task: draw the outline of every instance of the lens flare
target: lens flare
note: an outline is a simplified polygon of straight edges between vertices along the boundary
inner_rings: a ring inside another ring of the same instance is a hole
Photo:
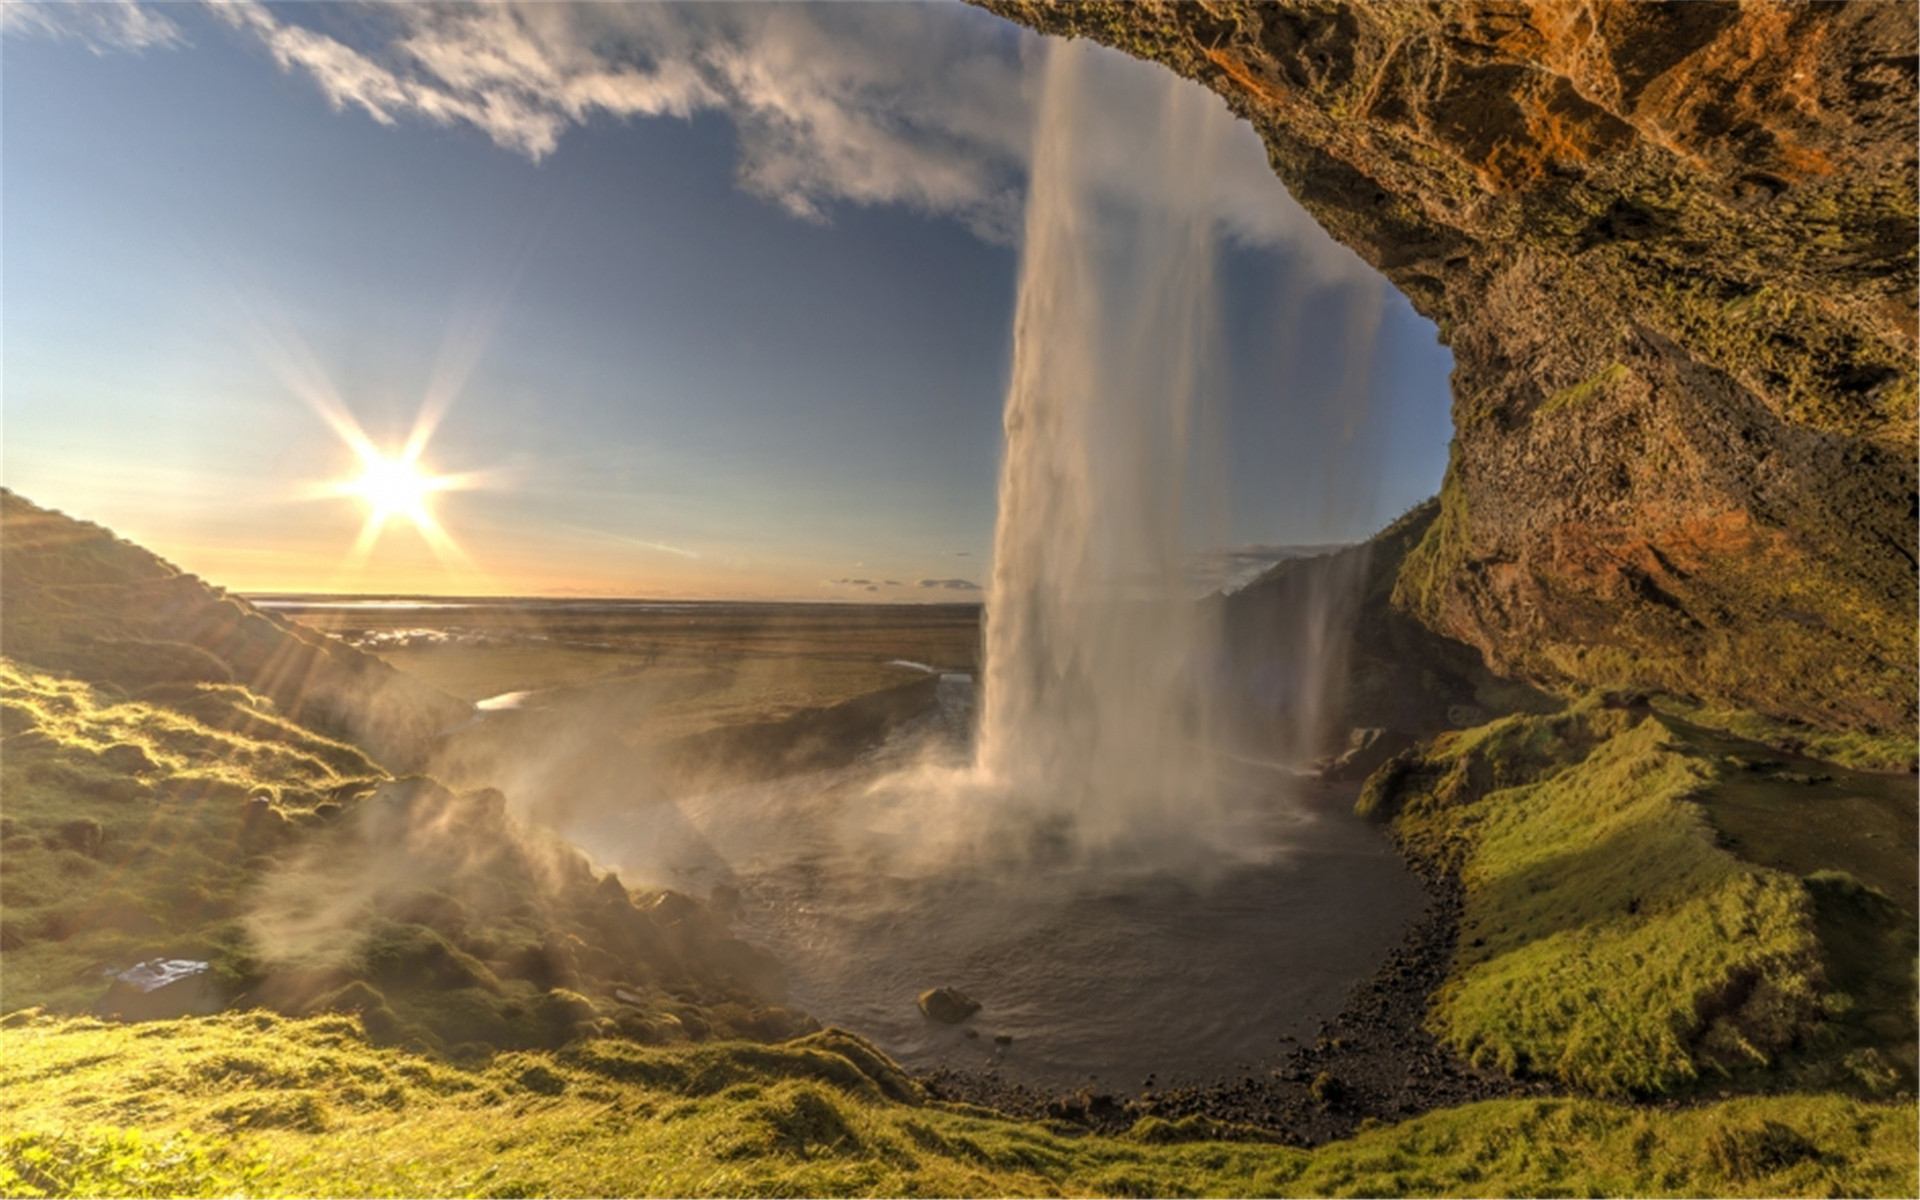
[[[417,525],[430,517],[426,506],[429,495],[448,486],[448,478],[432,475],[423,470],[418,462],[400,456],[388,457],[377,454],[365,463],[361,476],[344,485],[345,490],[363,500],[369,507],[372,516],[384,521],[396,516],[406,517]]]
[[[333,495],[356,498],[368,508],[366,520],[348,558],[349,565],[362,564],[371,553],[387,524],[397,518],[410,523],[443,562],[468,564],[467,555],[441,525],[431,507],[431,498],[438,493],[474,486],[470,476],[434,474],[419,461],[427,438],[419,428],[399,452],[383,452],[355,426],[344,437],[362,460],[360,474],[330,486]]]
[[[356,500],[364,507],[365,519],[351,550],[337,563],[336,585],[356,586],[384,530],[395,521],[412,526],[442,564],[462,577],[464,584],[484,589],[493,586],[488,576],[442,526],[434,502],[437,494],[451,491],[510,487],[513,472],[500,466],[453,474],[436,473],[427,466],[424,451],[478,362],[507,298],[504,284],[454,313],[406,440],[400,446],[375,444],[333,383],[328,372],[291,323],[265,295],[241,291],[235,317],[262,360],[288,390],[315,413],[357,460],[357,470],[339,479],[302,481],[291,486],[290,496],[304,500]]]

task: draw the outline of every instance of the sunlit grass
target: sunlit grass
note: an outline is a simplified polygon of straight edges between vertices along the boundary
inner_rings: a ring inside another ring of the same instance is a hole
[[[367,1044],[347,1018],[289,1021],[261,1013],[130,1026],[15,1018],[0,1035],[0,1191],[13,1195],[1162,1195],[1604,1194],[1735,1195],[1912,1194],[1915,1110],[1819,1095],[1755,1098],[1669,1113],[1577,1099],[1494,1102],[1436,1113],[1309,1152],[1257,1141],[1206,1141],[1151,1119],[1121,1139],[1015,1122],[898,1093],[889,1065],[856,1040],[830,1034],[780,1046],[645,1047],[593,1041],[560,1052],[507,1054],[463,1067]]]
[[[1604,1095],[1659,1094],[1728,1072],[1766,1065],[1814,1033],[1827,1002],[1825,971],[1811,895],[1795,875],[1743,860],[1722,847],[1699,802],[1718,784],[1721,767],[1655,719],[1587,701],[1562,714],[1512,717],[1441,739],[1391,787],[1386,775],[1370,783],[1369,805],[1398,809],[1397,828],[1416,852],[1458,870],[1467,895],[1453,975],[1436,998],[1431,1024],[1445,1039],[1479,1063],[1548,1076]]]
[[[239,926],[244,890],[287,835],[324,821],[321,809],[343,790],[372,787],[386,776],[357,749],[315,734],[276,715],[270,702],[232,685],[169,685],[164,699],[135,700],[0,660],[0,704],[6,735],[0,762],[4,871],[0,871],[0,947],[6,955],[0,1002],[8,1010],[39,1004],[85,1010],[103,990],[102,963],[124,966],[159,953],[205,956],[224,966],[245,938]]]
[[[1700,809],[1687,798],[1708,781],[1701,765],[1672,748],[1660,724],[1649,721],[1600,745],[1585,761],[1540,784],[1490,795],[1481,801],[1475,854],[1463,874],[1469,896],[1455,978],[1440,996],[1435,1019],[1470,1057],[1509,1069],[1528,1067],[1604,1093],[1661,1091],[1695,1078],[1704,1066],[1761,1063],[1804,1030],[1817,1007],[1818,957],[1809,898],[1797,879],[1743,863],[1716,847]]]

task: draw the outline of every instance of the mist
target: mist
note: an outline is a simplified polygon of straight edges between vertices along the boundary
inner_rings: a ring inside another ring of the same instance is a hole
[[[1312,761],[1332,744],[1363,550],[1283,560],[1285,603],[1227,627],[1223,601],[1196,587],[1195,566],[1231,544],[1229,388],[1221,345],[1223,223],[1211,181],[1237,126],[1217,97],[1162,75],[1133,149],[1138,187],[1114,189],[1111,148],[1091,132],[1103,95],[1090,47],[1050,43],[1039,65],[1031,182],[1024,212],[993,554],[977,657],[914,652],[863,668],[899,682],[826,704],[788,704],[819,660],[765,658],[768,632],[723,616],[696,638],[681,615],[483,617],[525,629],[361,631],[353,636],[415,665],[458,655],[615,653],[615,664],[551,687],[526,684],[499,658],[497,694],[475,694],[425,742],[427,771],[469,798],[382,790],[324,850],[284,865],[263,887],[249,928],[266,955],[290,970],[325,971],[357,953],[366,923],[451,897],[457,921],[509,920],[459,881],[498,873],[480,860],[510,854],[521,903],[565,909],[597,873],[656,896],[662,888],[710,901],[708,944],[746,938],[784,963],[797,1007],[873,1035],[908,1065],[969,1064],[1058,1084],[1095,1070],[1217,1074],[1265,1051],[1278,1033],[1306,1034],[1386,949],[1419,897],[1383,842],[1348,816],[1351,794],[1312,776]],[[914,995],[948,983],[978,994],[1000,1040],[983,1042],[921,1018]],[[1378,305],[1347,307],[1348,397],[1362,398]],[[1364,412],[1301,424],[1335,462]],[[507,955],[537,976],[559,951],[543,944]],[[623,910],[599,936],[618,940],[632,924]],[[1343,498],[1329,491],[1320,524],[1339,519]],[[550,838],[581,848],[585,861],[545,849]]]
[[[1309,1030],[1395,936],[1418,891],[1377,838],[1344,815],[1352,797],[1311,777],[1311,761],[1329,747],[1363,552],[1288,562],[1288,601],[1245,647],[1224,642],[1221,603],[1195,596],[1193,562],[1226,542],[1230,520],[1216,266],[1221,230],[1207,181],[1235,123],[1217,99],[1167,75],[1138,140],[1136,171],[1154,185],[1119,196],[1081,152],[1097,97],[1082,44],[1054,43],[1043,62],[1021,257],[994,551],[978,672],[933,670],[931,704],[849,762],[768,779],[744,734],[725,737],[699,771],[669,770],[614,732],[645,718],[576,703],[545,747],[469,738],[465,774],[506,771],[523,806],[627,879],[738,899],[742,933],[788,961],[802,1006],[876,1035],[908,1064],[975,1060],[1027,1079],[1062,1082],[1088,1069],[1203,1072],[1227,1069],[1281,1029]],[[961,1032],[929,1026],[912,1006],[915,992],[945,982],[978,990],[1007,1042],[985,1051]],[[1363,375],[1378,306],[1351,306],[1349,356]],[[1318,430],[1333,456],[1358,419]],[[1153,1049],[1117,1052],[1152,1030]]]

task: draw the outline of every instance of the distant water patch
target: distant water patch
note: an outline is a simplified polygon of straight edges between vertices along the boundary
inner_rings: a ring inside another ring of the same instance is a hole
[[[495,712],[524,708],[526,699],[534,693],[528,690],[520,690],[507,692],[477,701],[474,707],[481,712]]]

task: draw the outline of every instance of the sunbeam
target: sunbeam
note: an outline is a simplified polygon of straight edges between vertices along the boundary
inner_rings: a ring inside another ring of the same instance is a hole
[[[295,494],[309,500],[353,499],[365,507],[365,518],[353,543],[338,564],[336,580],[342,583],[365,569],[387,528],[397,520],[412,527],[444,567],[477,576],[482,574],[473,559],[446,529],[435,510],[434,497],[441,493],[502,485],[504,476],[498,471],[434,472],[424,460],[428,445],[472,371],[498,313],[498,302],[486,310],[455,315],[407,437],[397,445],[377,443],[366,431],[310,349],[269,304],[254,295],[240,312],[257,354],[289,390],[311,409],[353,454],[358,468],[345,477],[296,485]]]
[[[480,478],[476,473],[435,474],[420,460],[438,414],[433,406],[424,406],[404,446],[394,453],[383,450],[368,437],[344,406],[335,404],[321,409],[328,422],[360,459],[360,473],[322,486],[322,494],[356,499],[366,506],[367,516],[346,560],[349,570],[363,565],[372,553],[388,523],[397,518],[409,522],[443,564],[473,568],[472,560],[440,523],[431,506],[435,494],[477,486]]]

